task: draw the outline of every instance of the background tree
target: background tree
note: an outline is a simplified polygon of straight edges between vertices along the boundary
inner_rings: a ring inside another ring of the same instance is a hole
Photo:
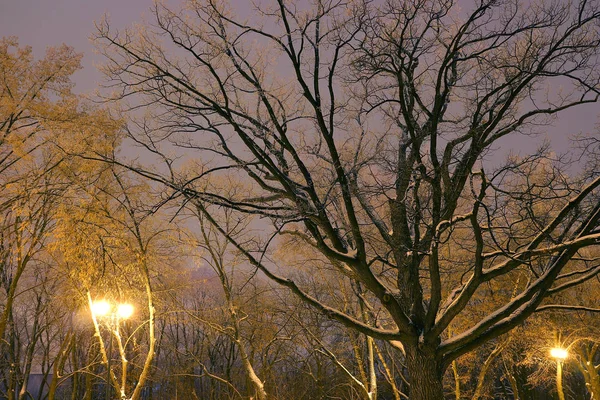
[[[43,59],[35,60],[30,47],[20,47],[17,38],[0,38],[0,277],[0,341],[2,388],[8,398],[26,398],[30,395],[28,385],[30,374],[45,370],[54,360],[57,330],[62,313],[55,314],[52,302],[52,288],[60,286],[61,278],[52,274],[54,263],[47,247],[52,235],[59,199],[67,186],[55,169],[64,159],[64,154],[53,151],[52,140],[58,132],[54,129],[78,117],[78,98],[71,93],[71,75],[80,68],[81,56],[65,45],[48,49]]]
[[[235,268],[237,263],[228,250],[229,243],[214,234],[216,233],[205,221],[204,217],[201,213],[198,217],[200,228],[199,246],[206,254],[202,257],[205,263],[210,265],[218,277],[223,291],[226,309],[231,323],[218,328],[223,333],[227,334],[235,344],[241,359],[242,366],[248,382],[252,388],[252,396],[259,400],[266,400],[268,396],[265,387],[264,378],[260,378],[257,374],[255,363],[249,348],[252,344],[244,340],[242,329],[242,321],[247,318],[239,300],[236,295],[234,276],[231,271]],[[232,236],[247,228],[247,224],[231,221],[225,216],[227,230]]]
[[[30,47],[19,47],[17,38],[1,38],[0,46],[0,202],[2,245],[0,266],[6,293],[0,318],[0,340],[4,336],[17,286],[27,264],[48,233],[48,204],[53,203],[57,188],[44,174],[59,163],[61,158],[44,155],[50,135],[48,126],[58,121],[72,117],[74,97],[69,90],[73,87],[69,77],[80,67],[80,56],[67,46],[48,49],[45,58],[35,61]]]
[[[131,179],[123,171],[103,165],[96,175],[77,173],[71,176],[75,179],[70,201],[63,202],[58,228],[56,248],[60,251],[65,267],[70,275],[72,291],[78,294],[83,308],[89,308],[86,313],[87,317],[94,301],[105,299],[136,304],[133,322],[109,322],[103,325],[99,317],[93,315],[89,323],[93,323],[102,362],[109,371],[111,383],[121,398],[140,399],[151,375],[154,356],[156,351],[156,316],[154,287],[161,285],[157,278],[159,273],[168,275],[171,263],[176,266],[177,247],[168,239],[172,228],[160,228],[154,220],[154,210],[147,205],[150,188]],[[113,335],[118,346],[118,361],[112,364],[116,372],[109,368],[113,355],[103,339],[102,331],[105,325],[111,340]]]

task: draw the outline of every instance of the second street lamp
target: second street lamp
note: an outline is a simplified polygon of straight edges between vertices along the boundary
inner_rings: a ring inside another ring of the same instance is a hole
[[[122,319],[127,319],[132,316],[134,309],[132,305],[127,303],[123,303],[125,304],[119,304],[117,307],[117,316]]]

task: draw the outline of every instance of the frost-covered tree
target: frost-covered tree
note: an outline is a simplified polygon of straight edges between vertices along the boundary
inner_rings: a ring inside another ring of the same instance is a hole
[[[168,188],[169,195],[193,205],[262,273],[344,326],[396,346],[404,352],[412,400],[443,398],[442,375],[454,359],[517,327],[549,297],[595,277],[600,269],[594,262],[579,270],[569,270],[569,262],[585,248],[600,243],[599,171],[571,177],[561,169],[560,160],[545,150],[503,162],[494,152],[502,143],[538,132],[563,111],[599,100],[600,5],[597,0],[566,2],[548,1],[484,0],[466,4],[445,0],[395,1],[262,1],[242,13],[226,2],[190,0],[177,12],[157,2],[154,22],[121,32],[112,31],[107,21],[98,25],[97,42],[107,58],[105,68],[115,100],[127,101],[136,112],[131,114],[130,138],[153,155],[155,168],[132,162],[129,167]],[[318,275],[320,269],[334,270],[341,277],[359,282],[373,317],[365,320],[348,315],[333,299],[302,286],[299,274]],[[260,217],[243,237],[229,235],[214,209],[225,207],[241,218]],[[269,256],[285,239],[313,250],[300,252],[287,265]],[[543,163],[546,173],[530,179],[531,173]],[[214,181],[233,185],[224,192]],[[303,263],[306,254],[320,262]],[[504,292],[491,297],[490,288]]]

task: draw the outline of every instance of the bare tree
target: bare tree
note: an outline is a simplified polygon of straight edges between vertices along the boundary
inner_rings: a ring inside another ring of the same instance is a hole
[[[168,228],[159,227],[154,220],[154,213],[144,205],[151,190],[145,185],[128,178],[124,172],[114,168],[101,169],[88,175],[72,170],[74,182],[67,200],[63,202],[60,213],[57,217],[56,242],[55,246],[61,257],[64,269],[69,273],[71,292],[79,294],[88,318],[96,300],[110,300],[131,302],[138,305],[133,315],[132,324],[128,324],[119,316],[116,308],[105,316],[91,312],[91,320],[87,322],[93,325],[101,359],[108,376],[105,384],[114,387],[120,398],[140,399],[150,378],[156,349],[156,335],[155,286],[159,285],[155,278],[155,270],[159,264],[166,271],[166,265],[176,253],[172,243],[166,248],[165,241],[170,232]],[[111,363],[116,351],[118,355],[119,367]],[[116,342],[116,350],[110,345]]]
[[[130,122],[130,138],[165,164],[156,170],[133,162],[129,168],[166,186],[173,196],[191,203],[261,272],[341,324],[404,350],[412,400],[443,398],[442,376],[453,360],[521,324],[547,297],[594,278],[600,270],[597,265],[567,273],[569,261],[583,248],[599,244],[600,203],[597,198],[600,179],[596,170],[581,176],[569,176],[545,149],[525,157],[512,157],[503,165],[493,151],[508,139],[541,131],[559,112],[598,100],[599,90],[600,6],[596,0],[521,3],[515,0],[483,0],[461,8],[451,0],[389,1],[384,2],[323,0],[308,3],[279,0],[259,3],[242,19],[224,2],[191,0],[178,12],[156,3],[154,22],[135,31],[112,32],[107,21],[98,25],[97,40],[107,58],[105,69],[117,100],[130,100],[131,109],[144,108],[147,118]],[[304,243],[321,261],[320,266],[361,283],[377,318],[366,322],[344,313],[342,308],[297,283],[290,268],[275,264],[268,254],[285,237]],[[260,215],[261,229],[248,231],[245,239],[232,237],[210,210],[214,207],[225,207],[240,215]],[[520,283],[502,296],[489,297],[490,290],[512,280]],[[448,333],[448,326],[465,312],[473,316]],[[222,191],[215,180],[235,185],[235,190]],[[529,179],[538,168],[543,168],[540,178]]]
[[[251,388],[250,393],[258,400],[264,400],[268,398],[264,380],[259,377],[249,346],[244,339],[242,329],[243,320],[247,318],[244,311],[235,295],[235,289],[231,272],[235,267],[236,263],[234,259],[228,259],[228,242],[215,236],[216,232],[210,229],[211,225],[205,225],[204,214],[198,216],[201,236],[198,240],[198,246],[206,251],[207,255],[203,257],[204,262],[212,268],[218,277],[225,297],[225,305],[229,318],[229,326],[220,326],[213,323],[212,327],[229,336],[236,347],[240,357],[244,373]],[[234,235],[245,227],[229,222],[227,230],[228,234]]]

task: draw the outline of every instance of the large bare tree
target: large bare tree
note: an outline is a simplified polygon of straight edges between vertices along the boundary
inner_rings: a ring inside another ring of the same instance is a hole
[[[258,270],[343,325],[403,349],[410,383],[410,399],[439,399],[443,397],[442,376],[452,360],[517,327],[551,296],[595,277],[600,270],[597,262],[586,258],[585,248],[599,244],[600,206],[598,195],[600,182],[597,169],[584,175],[567,174],[561,167],[561,160],[542,146],[534,155],[505,157],[497,149],[524,136],[541,133],[561,111],[599,100],[600,5],[598,1],[483,0],[459,4],[450,0],[382,1],[316,0],[308,2],[275,0],[241,10],[216,0],[190,0],[177,12],[157,2],[154,8],[154,21],[133,30],[111,31],[108,21],[98,24],[97,40],[107,58],[105,69],[113,89],[111,99],[128,100],[131,108],[145,111],[131,114],[130,137],[164,164],[153,169],[136,162],[129,167],[169,188],[169,195],[185,200],[202,213]],[[311,291],[294,278],[303,272],[318,273],[318,267],[333,270],[351,280],[359,281],[373,315],[366,322],[344,313],[334,302]],[[275,262],[268,251],[286,240],[313,250],[312,258],[321,257],[315,272],[301,262],[308,249],[295,255],[289,265]],[[220,224],[218,206],[233,210],[239,217],[259,216],[244,240],[230,236]],[[585,261],[578,270],[570,262],[575,258]]]

